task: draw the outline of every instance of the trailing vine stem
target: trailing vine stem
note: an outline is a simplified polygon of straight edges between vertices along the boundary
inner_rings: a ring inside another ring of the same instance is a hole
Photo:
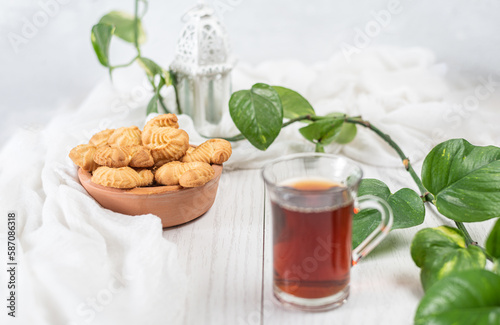
[[[347,123],[360,125],[374,132],[386,142],[390,146],[394,149],[402,161],[405,168],[409,173],[419,189],[423,201],[435,205],[435,200],[432,194],[427,191],[420,178],[415,171],[408,158],[396,142],[394,142],[390,136],[371,124],[370,122],[364,120],[360,117],[348,117],[347,115],[334,117],[309,115],[302,115],[283,123],[282,127],[286,127],[296,122],[307,120],[313,121],[324,120],[330,120],[332,121],[342,119]],[[467,246],[472,245],[477,246],[483,250],[487,258],[491,260],[491,258],[477,242],[473,240],[465,226],[462,222],[455,222],[457,228],[463,232]],[[241,134],[225,139],[229,141],[239,141],[245,139],[244,135]],[[317,151],[324,152],[323,147],[320,143],[317,143],[316,148]]]
[[[408,157],[404,153],[400,147],[392,140],[390,136],[384,133],[379,129],[372,125],[367,121],[365,121],[359,118],[351,118],[345,117],[344,121],[348,123],[352,123],[356,124],[361,125],[371,130],[381,137],[385,141],[397,152],[399,156],[402,160],[406,170],[409,172],[419,189],[421,193],[424,202],[429,202],[435,206],[436,202],[432,194],[429,193],[423,184],[420,178],[416,173],[413,168]],[[464,235],[465,240],[467,246],[471,245],[479,247],[490,261],[492,261],[492,257],[485,251],[485,249],[478,244],[477,241],[473,240],[465,226],[462,222],[454,221],[458,229],[461,230]]]
[[[127,63],[111,66],[109,68],[110,77],[112,78],[112,73],[114,69],[127,67],[131,65],[138,60],[142,59],[141,51],[139,43],[139,23],[142,16],[144,16],[147,10],[148,4],[147,0],[135,0],[134,15],[134,38],[133,40],[134,46],[137,52],[137,55]],[[167,107],[164,102],[164,97],[159,93],[164,84],[160,84],[156,86],[154,78],[147,77],[154,91],[158,97],[158,101],[166,113],[170,113],[170,111]],[[142,2],[144,7],[141,16],[139,13],[139,3]],[[176,88],[174,88],[176,92],[176,96],[177,106],[180,114],[182,112],[178,103],[178,99]]]
[[[139,22],[139,17],[138,13],[139,3],[140,0],[135,0],[134,20],[134,44],[138,54],[138,57],[142,56],[141,55],[141,51],[139,45],[138,37],[139,33],[139,26],[138,28]]]
[[[375,133],[380,137],[394,149],[402,160],[403,164],[405,168],[410,174],[420,191],[422,198],[425,202],[429,202],[435,206],[435,200],[432,194],[429,193],[423,184],[420,178],[415,171],[412,166],[408,157],[404,153],[397,143],[394,142],[390,136],[386,134],[376,127],[370,123],[359,118],[353,118],[345,117],[344,122],[351,123],[361,125],[369,129]],[[472,239],[468,231],[463,223],[455,221],[455,223],[458,229],[459,229],[463,232],[466,242],[467,246],[472,245],[479,246],[477,242]]]
[[[425,202],[432,202],[434,199],[432,195],[427,190],[424,186],[421,180],[413,168],[408,157],[404,153],[400,147],[394,142],[390,136],[384,133],[379,129],[370,123],[359,118],[352,118],[344,117],[345,122],[350,123],[361,125],[366,128],[370,129],[380,137],[393,148],[401,159],[405,168],[410,174],[420,191],[422,198]]]
[[[462,222],[455,222],[456,225],[458,229],[459,229],[464,233],[466,240],[466,241],[468,244],[478,246],[478,243],[475,241],[473,241],[466,229]]]

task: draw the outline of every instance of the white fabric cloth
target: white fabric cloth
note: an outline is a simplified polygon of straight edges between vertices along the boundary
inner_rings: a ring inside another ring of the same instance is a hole
[[[0,173],[0,204],[3,221],[11,209],[17,213],[18,261],[18,311],[16,319],[7,317],[5,311],[1,313],[2,324],[72,324],[178,324],[183,314],[182,307],[187,293],[186,277],[178,262],[176,245],[163,239],[160,219],[153,215],[131,216],[115,213],[103,208],[87,194],[78,181],[77,169],[68,157],[69,150],[80,142],[86,142],[89,135],[109,119],[111,128],[123,125],[124,121],[111,121],[117,112],[110,111],[111,102],[106,100],[105,95],[111,100],[118,95],[109,87],[96,90],[77,112],[62,112],[43,130],[22,130],[16,133],[0,154],[2,165]],[[144,120],[144,113],[133,106],[128,113],[127,122]],[[6,243],[5,222],[1,222],[2,246]],[[2,296],[4,292],[5,269],[1,274]]]
[[[297,61],[266,62],[255,67],[241,64],[233,74],[234,90],[249,89],[256,81],[291,88],[309,100],[319,116],[332,112],[342,112],[352,116],[360,115],[393,138],[414,162],[421,161],[434,145],[451,138],[462,137],[477,145],[500,144],[500,137],[496,129],[500,119],[495,108],[500,102],[500,75],[493,72],[488,76],[473,80],[447,75],[447,65],[438,63],[430,51],[419,48],[402,49],[396,48],[365,49],[348,64],[341,53],[326,62],[319,63],[312,67],[306,66]],[[247,141],[234,144],[234,155],[227,164],[227,168],[257,168],[270,159],[289,153],[315,149],[296,131],[305,124],[296,123],[282,130],[276,141],[265,153],[253,148]],[[401,166],[401,161],[392,148],[367,129],[358,126],[358,134],[355,140],[346,146],[332,145],[326,148],[327,152],[339,152],[357,161],[377,166]],[[226,135],[238,134],[227,113],[219,130]],[[186,122],[191,138],[200,141],[190,123]]]
[[[0,153],[0,204],[2,217],[12,210],[18,214],[19,306],[20,311],[16,324],[107,324],[177,324],[182,318],[182,308],[186,295],[186,278],[178,263],[175,245],[163,239],[160,220],[152,215],[131,217],[105,210],[88,195],[77,180],[77,170],[68,157],[69,150],[78,144],[87,142],[92,134],[102,129],[133,125],[144,126],[145,120],[144,111],[151,94],[142,71],[135,68],[115,71],[113,85],[107,79],[98,84],[78,110],[63,109],[44,130],[19,130]],[[433,54],[423,49],[367,49],[348,64],[340,54],[311,68],[295,61],[268,62],[255,66],[240,64],[233,73],[233,90],[246,89],[258,81],[288,87],[297,91],[309,100],[319,115],[335,111],[363,117],[393,137],[414,162],[421,160],[433,145],[452,137],[464,137],[476,144],[500,144],[499,134],[495,132],[500,116],[493,108],[499,101],[495,83],[450,81],[445,65],[436,63]],[[314,146],[303,139],[297,130],[301,125],[297,123],[284,129],[266,152],[255,149],[245,140],[233,144],[233,154],[226,168],[258,168],[265,162],[288,153],[314,150]],[[393,150],[368,130],[360,128],[356,140],[347,146],[332,145],[326,148],[328,152],[339,152],[364,164],[388,167],[402,165]],[[206,140],[197,134],[189,117],[181,115],[179,125],[189,133],[192,143],[198,144]],[[222,135],[231,136],[239,133],[227,113],[217,131]],[[169,105],[175,105],[171,89],[165,94]],[[5,243],[5,225],[3,221],[0,242]],[[7,273],[0,272],[3,284]]]

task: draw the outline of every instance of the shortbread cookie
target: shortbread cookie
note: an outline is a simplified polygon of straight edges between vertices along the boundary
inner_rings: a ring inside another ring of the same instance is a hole
[[[176,185],[178,184],[184,187],[193,187],[202,186],[214,177],[215,171],[209,163],[197,162],[183,163],[178,161],[174,161],[164,165],[157,170],[155,174],[155,180],[159,183],[165,185]]]
[[[139,168],[145,168],[152,167],[154,164],[154,160],[149,149],[143,146],[132,146],[126,148],[130,151],[131,159],[129,163],[129,166]]]
[[[102,166],[94,170],[91,180],[94,183],[109,187],[126,189],[130,188],[134,188],[138,186],[144,181],[139,174],[133,169],[129,167],[113,168]]]
[[[141,132],[137,126],[132,126],[130,127],[122,127],[115,130],[111,135],[108,140],[108,145],[113,146],[118,146],[122,147],[131,146],[142,145]]]
[[[228,141],[221,139],[210,139],[200,145],[190,152],[187,152],[185,156],[182,159],[183,162],[192,162],[196,161],[205,162],[211,164],[221,164],[228,160],[232,153],[231,145]]]
[[[93,158],[96,150],[95,146],[87,144],[82,144],[72,149],[69,154],[70,159],[78,166],[82,168],[83,170],[87,171],[91,171],[95,170],[98,166],[98,164],[94,162]]]
[[[152,184],[154,180],[154,176],[151,170],[147,169],[142,169],[137,171],[141,179],[141,182],[137,185],[140,186],[148,186]]]
[[[143,144],[147,144],[148,139],[151,139],[153,132],[159,128],[167,127],[179,129],[179,126],[177,122],[179,120],[175,114],[163,114],[154,118],[147,122],[143,130],[142,134],[142,138]]]
[[[108,144],[108,140],[115,130],[113,129],[107,129],[97,133],[92,136],[88,144],[98,147],[104,146]]]
[[[95,152],[94,157],[94,161],[98,164],[104,166],[117,168],[122,167],[128,166],[131,160],[130,150],[125,147],[112,147],[107,145],[98,148]]]
[[[162,114],[148,121],[144,128],[144,130],[146,130],[154,126],[163,127],[168,127],[179,128],[177,115],[173,114]]]
[[[204,185],[214,177],[215,171],[211,165],[208,164],[201,167],[190,169],[181,175],[179,179],[179,185],[189,188],[192,187],[198,187]]]
[[[168,127],[162,127],[154,126],[150,128],[153,129],[148,138],[145,136],[147,132],[143,132],[143,136],[142,138],[144,146],[150,149],[155,162],[155,166],[160,166],[168,162],[177,160],[184,156],[189,146],[189,136],[184,130]]]

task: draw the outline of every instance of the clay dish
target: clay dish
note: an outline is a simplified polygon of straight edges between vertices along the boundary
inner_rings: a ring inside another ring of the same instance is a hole
[[[91,174],[80,168],[78,172],[79,179],[82,185],[93,198],[105,208],[120,213],[130,215],[139,215],[151,213],[157,216],[161,219],[163,227],[170,227],[182,224],[198,218],[210,209],[214,202],[216,195],[221,174],[223,169],[222,165],[214,165],[215,174],[214,178],[202,186],[193,188],[183,188],[179,186],[168,186],[140,187],[128,190],[112,188],[107,187],[91,182]]]

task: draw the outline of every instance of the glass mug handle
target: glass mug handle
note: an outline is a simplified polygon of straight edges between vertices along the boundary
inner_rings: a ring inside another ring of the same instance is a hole
[[[383,200],[378,197],[371,195],[366,195],[358,198],[358,207],[360,210],[367,209],[374,209],[380,212],[381,216],[381,221],[377,228],[360,244],[352,251],[352,264],[355,265],[362,258],[370,252],[387,236],[393,224],[393,215],[392,210],[386,201]]]

